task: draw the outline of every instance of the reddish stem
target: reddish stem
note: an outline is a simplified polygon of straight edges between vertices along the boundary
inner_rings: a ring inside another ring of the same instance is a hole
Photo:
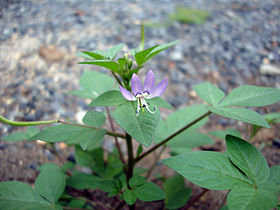
[[[202,191],[197,195],[189,202],[182,208],[182,210],[186,210],[191,206],[198,200],[201,198],[199,197],[201,197],[210,189],[203,189],[203,191]]]

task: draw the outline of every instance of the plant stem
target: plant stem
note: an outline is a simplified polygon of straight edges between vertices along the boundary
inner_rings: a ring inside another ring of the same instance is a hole
[[[121,210],[124,205],[126,204],[124,200],[122,200],[117,206],[115,209],[116,210]]]
[[[70,207],[63,206],[62,208],[68,210],[84,210],[84,208],[80,208]]]
[[[97,128],[90,126],[75,123],[71,123],[60,120],[41,121],[32,121],[28,122],[28,121],[21,122],[9,120],[1,115],[0,116],[0,122],[14,126],[32,126],[46,124],[60,123],[70,125],[81,127],[84,127],[93,129],[97,130],[102,128]],[[127,137],[123,134],[115,132],[109,131],[107,131],[106,134],[112,136],[123,138]]]
[[[149,170],[146,176],[147,181],[148,180],[156,166],[156,165],[158,162],[162,154],[165,150],[166,149],[166,145],[165,144],[162,148],[162,149],[157,156],[153,164]]]
[[[201,197],[209,190],[207,189],[203,189],[203,191],[202,191],[189,202],[182,208],[182,210],[186,210],[191,206]]]
[[[135,162],[141,161],[140,160],[148,155],[157,149],[161,146],[165,144],[173,138],[185,130],[189,128],[204,118],[211,114],[211,112],[209,111],[207,112],[198,118],[189,123],[185,126],[171,135],[161,142],[157,144],[150,149],[145,152],[141,155],[135,159]]]
[[[133,147],[132,142],[132,138],[128,133],[126,139],[127,140],[127,144],[128,160],[128,165],[126,179],[127,177],[127,185],[130,190],[131,188],[129,184],[129,181],[132,177],[133,176],[134,162]],[[135,204],[131,205],[129,205],[129,210],[134,210],[135,208]]]
[[[67,122],[59,120],[58,119],[58,123],[62,123],[63,124],[75,126],[80,127],[91,128],[89,129],[99,130],[103,128],[98,128],[86,125],[74,123]],[[124,138],[127,137],[123,134],[115,132],[109,131],[107,131],[106,134],[110,136],[121,137],[119,138]]]
[[[116,73],[111,71],[114,77],[120,86],[121,84],[122,88],[123,86],[119,78],[116,74],[114,74]]]
[[[31,126],[38,125],[47,124],[58,123],[59,120],[42,121],[31,121],[21,122],[9,120],[1,115],[0,116],[0,121],[6,124],[8,124],[14,126]]]
[[[114,137],[116,146],[118,150],[121,162],[125,165],[126,164],[123,156],[119,142],[117,137],[115,135]],[[106,109],[108,117],[112,131],[115,132],[115,129],[113,121],[111,115],[110,116],[110,111],[108,107],[106,107]]]
[[[144,51],[145,39],[144,26],[145,25],[141,24],[141,41],[139,49],[142,51],[143,49]]]

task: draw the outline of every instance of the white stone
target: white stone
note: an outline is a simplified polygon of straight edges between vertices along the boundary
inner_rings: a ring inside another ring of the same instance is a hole
[[[261,74],[276,75],[280,75],[280,68],[277,66],[269,64],[262,64],[260,67],[260,72]]]

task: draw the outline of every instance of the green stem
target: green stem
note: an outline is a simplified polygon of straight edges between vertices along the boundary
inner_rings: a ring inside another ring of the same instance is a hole
[[[145,25],[141,24],[141,40],[140,49],[141,51],[144,50],[145,41],[144,26]]]
[[[21,122],[9,120],[6,118],[0,115],[0,121],[6,124],[8,124],[14,126],[31,126],[38,125],[47,124],[58,123],[59,121],[59,120],[43,121],[35,121],[25,122]]]
[[[76,126],[80,127],[84,127],[97,130],[102,128],[97,128],[90,126],[79,124],[66,122],[61,120],[57,120],[43,121],[33,121],[27,122],[29,121],[23,122],[21,122],[9,120],[1,115],[0,116],[0,122],[14,126],[31,126],[47,124],[59,123]],[[107,131],[106,134],[112,136],[123,138],[125,138],[127,137],[123,134],[115,132],[109,131]]]
[[[160,147],[165,144],[173,138],[185,130],[189,128],[204,118],[211,114],[211,113],[209,110],[208,112],[204,114],[198,118],[194,120],[182,128],[171,135],[161,142],[157,144],[150,149],[145,152],[134,160],[135,162],[135,163],[139,161],[143,158],[145,157]]]

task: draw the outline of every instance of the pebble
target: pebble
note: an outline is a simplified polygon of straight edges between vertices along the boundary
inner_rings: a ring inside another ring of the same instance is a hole
[[[0,145],[0,150],[4,150],[9,147],[8,146],[7,144],[4,144]]]
[[[274,65],[268,64],[262,64],[260,67],[260,72],[261,74],[270,75],[280,75],[280,67]]]
[[[25,142],[27,143],[24,144],[24,148],[29,149],[33,148],[35,146],[34,143]]]
[[[124,43],[127,50],[138,47],[140,38],[140,22],[153,22],[161,24],[168,19],[169,14],[174,13],[179,1],[165,1],[163,5],[157,1],[104,1],[96,3],[76,0],[66,1],[60,1],[44,0],[43,5],[35,0],[29,1],[5,1],[1,11],[0,32],[0,52],[5,52],[5,56],[0,57],[1,64],[0,71],[0,107],[4,107],[4,113],[12,120],[16,119],[39,120],[49,118],[62,118],[75,120],[75,114],[82,110],[88,110],[88,105],[81,99],[65,94],[70,91],[79,89],[79,78],[85,69],[105,71],[101,68],[76,64],[83,59],[74,56],[79,50],[103,50],[119,43]],[[156,27],[145,27],[146,47],[150,47],[157,44],[180,40],[177,45],[157,55],[145,64],[144,70],[155,69],[156,78],[169,77],[169,86],[164,96],[173,104],[177,106],[190,102],[188,96],[195,100],[187,91],[191,91],[193,85],[211,78],[223,91],[227,92],[236,86],[248,83],[258,85],[279,86],[280,77],[270,77],[279,74],[280,58],[280,25],[279,0],[259,1],[251,1],[239,0],[235,2],[220,0],[205,1],[201,0],[191,1],[181,1],[179,6],[206,10],[211,13],[211,17],[201,25],[189,25],[174,21],[166,26]],[[220,77],[210,76],[216,71]],[[173,86],[179,87],[175,91],[171,91]]]
[[[280,139],[274,139],[273,142],[273,146],[280,148]]]
[[[72,154],[70,154],[67,159],[67,160],[71,162],[76,163],[75,156]]]
[[[37,164],[35,163],[31,163],[29,167],[30,169],[35,170],[37,169]]]
[[[45,151],[45,155],[47,156],[48,160],[54,160],[54,155],[47,149],[43,150]]]

